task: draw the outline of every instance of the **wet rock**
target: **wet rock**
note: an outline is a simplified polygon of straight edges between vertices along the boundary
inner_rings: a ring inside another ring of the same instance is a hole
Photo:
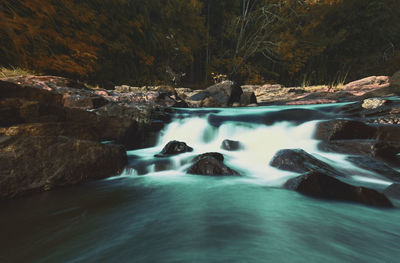
[[[358,121],[346,120],[340,119],[330,120],[331,121],[322,122],[317,125],[315,135],[314,133],[314,138],[320,140],[331,140],[354,139],[372,139],[376,138],[377,134],[377,128]]]
[[[217,152],[210,152],[206,153],[199,155],[194,158],[193,158],[191,162],[194,163],[204,158],[209,157],[213,158],[221,162],[225,161],[224,160],[224,156],[221,154]]]
[[[272,159],[270,165],[279,169],[284,170],[300,173],[303,173],[313,171],[321,171],[325,173],[340,176],[344,176],[343,174],[328,164],[316,158],[305,151],[301,149],[284,149],[278,151]]]
[[[333,152],[345,154],[360,155],[364,155],[379,159],[380,160],[384,160],[394,164],[399,161],[397,155],[400,151],[400,143],[389,141],[363,140],[337,140],[333,141],[323,141],[318,144],[318,149],[322,151],[329,152]]]
[[[318,145],[318,149],[325,152],[333,152],[345,154],[362,155],[371,155],[372,153],[372,148],[377,142],[374,140],[335,140],[333,141],[321,141]]]
[[[384,207],[393,207],[392,203],[388,200],[386,196],[372,189],[362,187],[358,187],[350,185],[337,179],[318,171],[314,171],[299,176],[289,180],[285,183],[284,187],[291,190],[294,190],[305,195],[318,198],[356,202],[368,205]]]
[[[13,137],[0,143],[0,197],[7,198],[38,191],[48,190],[56,187],[75,184],[86,181],[90,179],[99,179],[117,175],[121,172],[127,162],[127,157],[124,149],[121,145],[109,144],[104,145],[99,143],[85,140],[78,140],[65,137]]]
[[[221,161],[221,155],[216,153],[206,153],[198,156],[192,160],[193,164],[188,168],[187,173],[190,174],[202,175],[213,176],[237,176],[241,174],[232,169],[226,166],[223,162],[223,155]]]
[[[400,185],[399,183],[395,183],[393,184],[392,184],[384,190],[384,194],[389,197],[392,198],[400,200]]]
[[[241,147],[241,143],[238,141],[228,140],[224,140],[221,145],[221,149],[223,149],[229,151],[236,151],[240,149]]]
[[[374,172],[388,179],[395,181],[400,182],[400,173],[390,167],[384,163],[368,156],[350,156],[346,158],[356,166],[361,168],[367,170]]]
[[[389,141],[400,142],[400,126],[398,125],[377,125],[378,130],[377,135],[377,139],[383,141]]]
[[[187,152],[192,152],[193,150],[193,148],[189,146],[184,142],[174,140],[167,143],[160,153],[161,154],[156,155],[156,157],[161,157],[180,154]]]

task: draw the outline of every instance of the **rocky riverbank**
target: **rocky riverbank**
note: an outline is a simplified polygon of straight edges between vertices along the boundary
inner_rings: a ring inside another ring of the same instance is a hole
[[[396,165],[400,139],[397,135],[400,118],[400,101],[388,97],[400,95],[400,72],[391,77],[374,76],[347,84],[339,90],[335,90],[330,87],[284,87],[280,85],[246,86],[239,87],[230,81],[221,82],[203,90],[195,90],[166,86],[140,87],[119,86],[112,90],[90,89],[81,83],[64,78],[52,76],[29,76],[0,79],[0,198],[8,198],[67,185],[75,184],[91,179],[103,178],[118,175],[127,163],[126,150],[141,148],[153,145],[159,132],[170,119],[175,107],[230,107],[268,105],[293,105],[358,101],[334,112],[338,118],[351,119],[362,124],[343,124],[343,120],[337,120],[332,124],[321,124],[320,130],[340,130],[333,135],[322,135],[321,147],[329,151],[345,153],[349,153],[356,149],[364,149],[361,156],[366,156]],[[201,162],[208,163],[208,157],[196,162],[196,171],[202,171]],[[375,133],[371,138],[363,135],[373,128]],[[362,161],[367,165],[372,162]]]

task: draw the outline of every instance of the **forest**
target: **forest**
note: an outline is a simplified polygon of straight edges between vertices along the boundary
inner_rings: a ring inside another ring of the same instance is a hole
[[[400,10],[397,0],[181,0],[10,0],[1,0],[0,5],[0,67],[18,67],[46,74],[60,75],[83,80],[106,87],[119,84],[140,85],[160,84],[164,83],[186,86],[204,86],[211,83],[215,75],[221,74],[240,83],[257,84],[269,82],[296,85],[326,83],[333,84],[372,75],[388,75],[398,70],[400,63]]]

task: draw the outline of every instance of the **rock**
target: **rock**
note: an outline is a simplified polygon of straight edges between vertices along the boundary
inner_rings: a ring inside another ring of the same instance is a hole
[[[288,93],[303,94],[308,92],[302,88],[292,88],[288,90]]]
[[[244,91],[243,92],[240,97],[240,103],[242,106],[246,106],[252,104],[257,104],[257,99],[254,93],[255,92]]]
[[[400,87],[400,71],[398,71],[394,73],[392,77],[390,77],[390,85],[394,87]]]
[[[377,139],[383,141],[387,141],[400,142],[400,126],[398,125],[377,125]]]
[[[27,101],[37,101],[47,105],[57,106],[61,106],[63,105],[62,101],[63,95],[57,93],[51,92],[51,90],[46,89],[42,89],[34,87],[24,87],[20,85],[10,82],[0,80],[0,100],[8,99],[9,98],[16,99],[16,98],[20,99],[24,99]]]
[[[5,128],[0,128],[0,133],[6,136],[64,136],[73,138],[78,139],[86,140],[101,141],[101,136],[91,126],[85,123],[63,122],[58,122],[52,123],[34,123],[22,124]]]
[[[329,152],[333,152],[345,154],[360,155],[368,155],[372,154],[372,151],[373,147],[377,142],[374,140],[334,140],[332,141],[321,141],[318,145],[318,149],[322,151]]]
[[[85,140],[79,140],[63,137],[13,137],[0,143],[0,197],[4,198],[8,198],[33,192],[47,190],[60,186],[76,184],[91,179],[99,179],[117,175],[121,172],[127,162],[127,158],[125,150],[122,146],[113,144],[102,144]]]
[[[368,205],[384,207],[393,207],[392,203],[386,198],[386,196],[372,189],[353,186],[318,171],[314,171],[299,176],[289,180],[285,183],[284,187],[291,190],[294,190],[305,195],[320,198],[335,200],[339,200],[356,202]]]
[[[236,176],[240,175],[239,173],[226,166],[223,162],[223,158],[221,161],[221,156],[215,153],[207,153],[199,156],[193,159],[193,164],[188,168],[187,173],[190,174],[202,175],[213,176]]]
[[[180,154],[187,152],[191,152],[194,150],[184,142],[180,142],[175,140],[167,143],[167,144],[158,155],[155,156],[157,157],[161,157]]]
[[[227,80],[216,84],[212,86],[207,88],[206,90],[215,100],[219,102],[220,105],[225,107],[231,105],[235,102],[240,102],[240,97],[243,92],[240,86],[236,85],[234,82],[230,81]]]
[[[278,151],[272,159],[270,165],[279,169],[284,170],[300,173],[310,172],[315,171],[321,171],[325,173],[340,176],[345,176],[343,174],[328,164],[314,157],[301,149],[283,149]]]
[[[395,183],[393,184],[392,184],[384,190],[384,194],[389,197],[392,198],[400,200],[400,185],[399,183]]]
[[[241,87],[243,92],[247,92],[254,93],[257,89],[261,87],[260,85],[242,85]]]
[[[222,105],[213,97],[208,97],[203,100],[202,100],[200,105],[202,106],[200,107],[221,107]]]
[[[372,91],[379,89],[388,87],[390,86],[389,82],[389,78],[386,76],[371,76],[366,78],[355,81],[349,83],[344,86],[344,91],[356,96],[360,96]]]
[[[361,155],[366,155],[371,157],[390,161],[397,159],[397,154],[400,153],[400,142],[385,141],[367,140],[337,140],[333,141],[323,141],[319,143],[318,148],[323,151],[330,152],[335,152],[344,154]]]
[[[287,105],[309,105],[320,104],[324,104],[337,103],[337,100],[328,99],[324,99],[320,98],[322,99],[307,99],[295,101],[290,101],[284,104]]]
[[[186,100],[195,101],[202,101],[209,96],[209,93],[205,91],[195,91],[193,92],[195,93]]]
[[[191,162],[194,163],[206,157],[210,157],[215,159],[221,162],[225,161],[224,160],[224,156],[221,154],[217,152],[210,152],[206,153],[199,155],[194,158],[193,158]]]
[[[314,136],[315,139],[322,140],[331,140],[354,139],[372,139],[376,138],[377,134],[377,128],[368,125],[362,122],[349,120],[339,119],[318,123]]]
[[[244,106],[251,104],[257,104],[257,100],[255,95],[254,92],[245,91],[241,94],[240,99],[240,103],[243,107]]]
[[[254,92],[256,97],[268,94],[269,93],[273,90],[279,90],[283,88],[283,86],[279,84],[266,84],[262,86],[257,88]]]
[[[221,145],[221,149],[223,149],[229,151],[236,151],[240,149],[241,147],[241,145],[239,141],[227,140],[227,139],[223,141]]]
[[[384,163],[368,156],[350,156],[346,158],[356,166],[366,170],[374,172],[380,175],[385,178],[398,182],[400,182],[400,173],[390,167]]]
[[[63,97],[63,103],[64,107],[71,108],[77,108],[85,110],[94,109],[105,105],[109,102],[102,96],[97,95],[94,93],[89,93],[85,94],[65,94]]]
[[[383,99],[377,98],[372,98],[368,99],[365,99],[362,104],[362,108],[367,109],[375,109],[380,107],[384,105],[384,104],[388,101]]]
[[[193,90],[189,88],[175,88],[176,91],[178,96],[183,99],[186,100],[188,98],[189,94],[192,94]]]
[[[0,127],[2,127],[9,126],[25,122],[24,121],[20,114],[19,108],[16,104],[16,100],[12,100],[8,99],[5,100],[0,100]]]

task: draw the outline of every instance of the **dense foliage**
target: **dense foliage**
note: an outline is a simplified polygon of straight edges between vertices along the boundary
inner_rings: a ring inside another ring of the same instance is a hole
[[[400,67],[400,9],[396,0],[180,0],[88,0],[84,1],[66,0],[3,0],[0,4],[0,66],[17,66],[41,72],[86,79],[102,84],[112,83],[147,84],[171,82],[198,85],[211,81],[211,72],[226,74],[237,81],[252,83],[261,83],[265,81],[273,81],[289,84],[299,84],[303,82],[334,82],[353,79],[372,74],[391,74]]]

